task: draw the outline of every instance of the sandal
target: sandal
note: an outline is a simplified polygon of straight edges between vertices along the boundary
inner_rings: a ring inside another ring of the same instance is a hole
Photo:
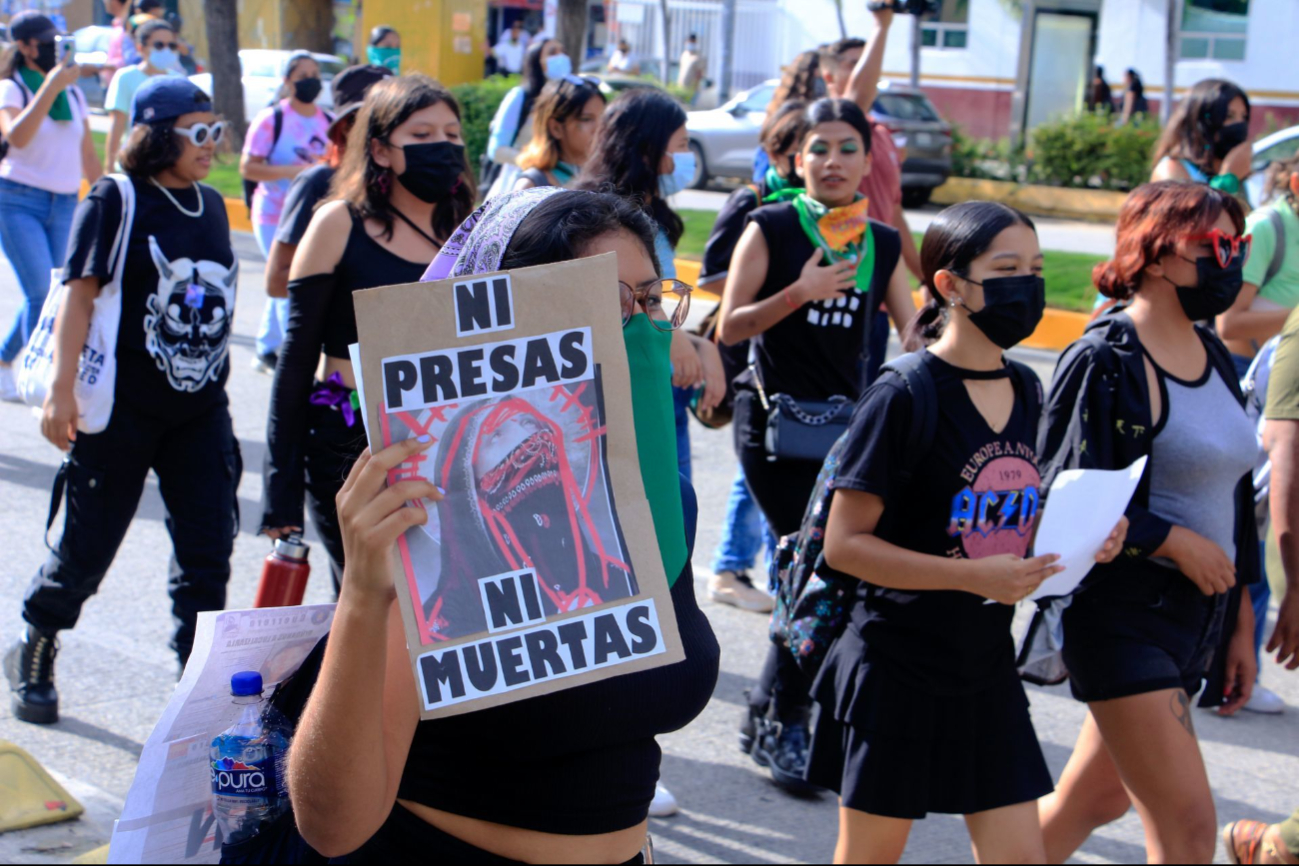
[[[1262,862],[1260,858],[1260,850],[1273,862],[1287,862],[1273,844],[1265,838],[1271,825],[1251,820],[1243,820],[1226,825],[1222,838],[1230,862],[1239,866],[1253,866]]]

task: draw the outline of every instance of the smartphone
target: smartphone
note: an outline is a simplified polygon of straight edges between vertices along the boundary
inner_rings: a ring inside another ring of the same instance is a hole
[[[65,65],[75,62],[75,39],[71,36],[61,36],[55,36],[56,56],[60,64]]]

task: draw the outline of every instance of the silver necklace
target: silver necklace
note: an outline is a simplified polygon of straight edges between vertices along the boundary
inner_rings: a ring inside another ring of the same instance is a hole
[[[201,189],[196,182],[193,186],[198,195],[198,206],[197,211],[192,211],[185,208],[170,192],[167,188],[163,186],[151,177],[149,182],[162,191],[163,193],[180,212],[188,217],[197,218],[202,217],[204,213],[204,199]]]

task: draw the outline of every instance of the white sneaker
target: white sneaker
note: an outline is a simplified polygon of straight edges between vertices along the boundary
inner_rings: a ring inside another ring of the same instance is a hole
[[[17,385],[15,372],[13,364],[0,364],[0,399],[6,402],[19,403],[23,402]]]
[[[771,613],[774,607],[774,600],[771,596],[754,586],[746,574],[733,571],[722,571],[715,574],[709,581],[709,595],[711,600],[716,603],[731,605],[741,609],[764,614]]]
[[[679,807],[675,798],[668,789],[661,785],[658,785],[649,809],[649,816],[655,818],[665,818],[670,817],[678,813]]]
[[[1261,685],[1256,685],[1250,701],[1242,708],[1246,711],[1258,714],[1275,715],[1284,714],[1286,707],[1284,700],[1274,692]]]

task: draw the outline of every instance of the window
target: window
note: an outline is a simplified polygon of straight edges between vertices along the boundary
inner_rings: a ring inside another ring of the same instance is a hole
[[[938,10],[923,15],[922,38],[922,45],[929,48],[948,49],[966,49],[968,40],[969,0],[941,0]]]
[[[1180,59],[1201,60],[1208,59],[1228,61],[1241,61],[1245,59],[1247,23],[1249,0],[1184,0],[1180,47]]]

